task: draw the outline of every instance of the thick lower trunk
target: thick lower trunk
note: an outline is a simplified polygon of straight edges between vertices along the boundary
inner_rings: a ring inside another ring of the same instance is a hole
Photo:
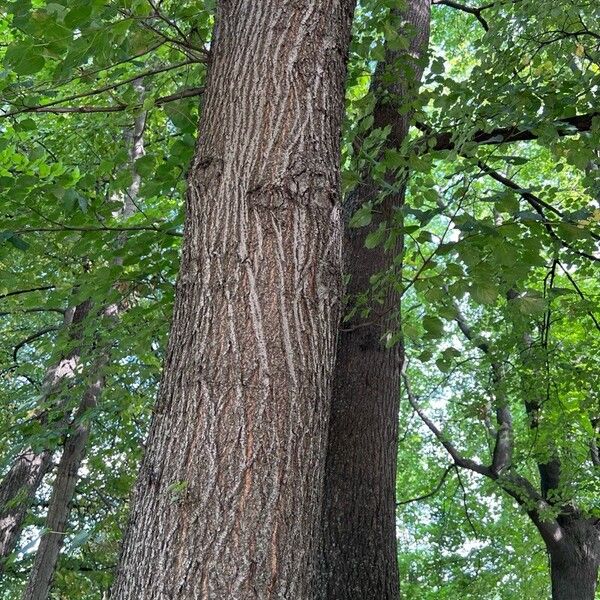
[[[324,543],[321,571],[324,598],[328,600],[393,600],[399,597],[399,583],[397,562],[395,500],[398,409],[402,347],[386,348],[382,339],[388,328],[398,328],[399,296],[391,287],[380,304],[374,304],[367,318],[356,317],[344,324],[338,340],[325,478],[323,525]],[[374,128],[392,127],[386,146],[400,148],[408,130],[409,116],[397,109],[409,101],[418,87],[422,72],[421,59],[426,51],[429,37],[430,0],[410,0],[406,8],[397,16],[413,37],[408,52],[388,51],[375,77],[373,91],[378,98],[374,111]],[[388,268],[394,255],[384,251],[381,245],[372,250],[365,247],[365,237],[392,216],[394,208],[403,205],[404,189],[376,206],[372,224],[367,228],[347,231],[344,242],[344,264],[350,279],[348,295],[352,298],[369,290],[371,276]],[[356,207],[377,197],[378,188],[373,182],[360,186],[349,202]],[[394,250],[401,252],[401,243]]]
[[[597,585],[598,571],[598,562],[573,560],[567,563],[561,562],[557,563],[551,562],[552,600],[594,600]]]
[[[557,543],[549,548],[550,558],[550,568],[553,600],[594,600],[596,591],[600,561],[600,537],[595,520],[583,519],[569,519],[567,523],[562,523],[559,535],[557,537]]]
[[[292,598],[310,600],[315,596],[315,564],[319,548],[324,456],[341,288],[341,221],[339,203],[339,154],[345,66],[353,4],[352,0],[238,0],[219,2],[196,155],[190,173],[184,245],[173,322],[160,392],[135,493],[131,515],[113,593],[113,600]]]

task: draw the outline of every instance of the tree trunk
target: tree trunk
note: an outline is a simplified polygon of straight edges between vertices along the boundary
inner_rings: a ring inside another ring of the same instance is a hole
[[[54,483],[44,530],[36,555],[33,567],[30,573],[27,587],[23,595],[23,600],[44,600],[48,597],[59,554],[62,547],[71,506],[78,478],[78,473],[85,454],[86,445],[90,430],[88,423],[82,420],[86,411],[95,406],[103,385],[103,380],[99,379],[87,389],[76,415],[73,430],[66,440]]]
[[[599,532],[594,520],[578,519],[560,527],[563,536],[555,548],[550,548],[550,565],[553,600],[594,600],[597,583],[600,560],[600,539]]]
[[[325,479],[324,515],[324,550],[321,570],[325,597],[330,600],[392,600],[398,598],[399,586],[397,562],[395,502],[398,409],[402,352],[400,345],[385,349],[381,339],[399,308],[399,297],[395,290],[389,288],[381,305],[373,306],[368,318],[357,316],[344,324],[338,340]],[[393,148],[401,145],[408,131],[409,117],[397,109],[411,99],[418,87],[423,69],[420,60],[428,48],[430,9],[429,0],[411,0],[400,18],[417,33],[412,37],[408,54],[387,50],[385,62],[378,67],[373,87],[377,100],[374,112],[374,128],[393,126],[386,145]],[[389,267],[393,253],[385,252],[382,245],[372,249],[365,248],[365,237],[391,216],[394,208],[402,205],[405,193],[404,189],[380,203],[370,226],[355,230],[347,229],[344,241],[344,265],[350,279],[347,292],[350,298],[369,290],[371,276]],[[375,198],[378,192],[376,183],[369,181],[355,191],[356,197],[349,199],[355,208]],[[412,68],[413,78],[410,83],[407,73],[398,67],[406,67],[407,62]]]
[[[28,509],[44,477],[52,467],[52,456],[54,448],[37,448],[29,447],[16,457],[8,472],[0,484],[0,573],[2,573],[6,560],[17,544]],[[54,395],[58,395],[57,408],[65,401],[60,399],[65,383],[74,377],[80,360],[81,347],[76,347],[49,369],[45,376],[40,404],[45,406]],[[71,340],[77,340],[81,338],[82,323],[89,313],[90,303],[85,301],[66,312],[62,326]],[[51,427],[58,431],[68,423],[68,416],[48,424],[48,410],[56,410],[44,408],[44,412],[37,418],[44,427]]]
[[[339,156],[345,68],[353,5],[353,0],[222,0],[218,9],[197,148],[190,174],[183,252],[172,327],[160,392],[133,501],[132,510],[113,593],[114,600],[291,598],[302,600],[314,599],[320,525],[324,458],[341,289],[341,220],[339,202]]]
[[[0,485],[0,558],[0,574],[4,569],[5,561],[14,549],[20,536],[26,514],[36,492],[45,476],[52,466],[52,453],[49,449],[37,452],[31,448],[28,448],[14,460],[9,471]]]

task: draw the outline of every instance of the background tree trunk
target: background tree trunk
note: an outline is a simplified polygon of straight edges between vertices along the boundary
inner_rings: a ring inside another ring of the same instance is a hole
[[[43,447],[39,448],[29,447],[16,457],[7,473],[0,484],[0,573],[2,573],[6,560],[14,549],[20,536],[28,509],[44,477],[52,467],[53,447]],[[57,395],[56,407],[51,409],[46,407],[37,419],[45,427],[51,427],[59,432],[68,422],[68,414],[50,423],[48,419],[48,412],[59,410],[64,401],[60,397],[68,381],[74,377],[80,361],[81,348],[77,346],[48,370],[45,376],[40,405],[45,406],[53,396]],[[71,341],[80,340],[82,333],[82,327],[90,309],[90,302],[85,301],[65,312],[62,328]]]
[[[561,538],[556,545],[549,545],[552,592],[552,600],[594,600],[597,583],[600,560],[600,536],[596,519],[588,519],[575,517],[561,524]]]
[[[398,411],[402,349],[399,345],[386,349],[380,340],[400,308],[398,293],[389,289],[381,305],[374,305],[367,319],[357,316],[343,324],[338,341],[326,466],[323,521],[324,541],[322,568],[324,595],[331,600],[391,600],[399,597],[399,589],[396,541],[395,502]],[[410,115],[400,113],[398,108],[412,99],[419,85],[423,69],[420,59],[426,52],[429,38],[430,0],[410,0],[406,9],[398,16],[411,40],[408,53],[387,50],[385,62],[379,65],[374,79],[373,90],[377,97],[373,127],[379,129],[391,124],[392,130],[386,143],[387,147],[400,147],[407,133]],[[347,229],[344,241],[344,267],[350,278],[347,292],[350,298],[369,289],[371,276],[389,268],[393,253],[384,251],[383,244],[371,250],[365,247],[365,236],[391,217],[394,208],[403,205],[404,193],[404,188],[377,205],[371,226],[358,229]],[[377,184],[370,180],[355,190],[355,197],[348,200],[355,209],[378,195]]]
[[[341,220],[339,202],[339,154],[345,68],[353,8],[352,0],[242,0],[236,1],[219,2],[197,150],[190,173],[184,245],[173,320],[162,383],[137,487],[113,595],[114,600],[290,598],[308,600],[314,597],[320,526],[324,457],[341,288]]]
[[[58,559],[59,553],[62,547],[78,476],[79,469],[82,463],[90,430],[88,423],[82,421],[86,411],[95,406],[103,385],[103,380],[99,379],[91,386],[86,391],[76,415],[73,430],[67,437],[53,486],[45,527],[28,580],[28,584],[23,595],[23,600],[45,600],[48,596]]]

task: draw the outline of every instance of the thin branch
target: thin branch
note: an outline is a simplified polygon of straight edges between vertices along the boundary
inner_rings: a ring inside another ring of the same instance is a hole
[[[60,227],[52,227],[24,228],[13,231],[16,233],[22,234],[33,233],[63,233],[67,231],[80,232],[86,233],[93,232],[110,232],[115,231],[119,232],[134,231],[152,231],[182,238],[183,234],[172,229],[162,229],[158,227],[141,226],[123,227],[111,227],[107,226],[99,227],[95,226],[93,227],[61,225]]]
[[[51,332],[56,331],[60,328],[56,326],[51,326],[42,329],[36,332],[20,342],[16,345],[13,351],[13,360],[16,364],[18,361],[18,353],[21,348],[35,340]]]
[[[600,423],[600,418],[591,419],[591,424],[594,431],[594,436],[590,443],[590,451],[591,459],[592,463],[595,468],[600,468],[600,453],[597,442],[598,432],[598,426]]]
[[[489,468],[468,458],[463,457],[460,453],[435,424],[429,418],[420,406],[412,391],[410,383],[404,372],[402,377],[409,402],[421,419],[447,451],[458,466],[459,466],[489,477],[491,476],[491,472]]]
[[[85,105],[81,106],[53,107],[42,106],[36,107],[28,107],[25,112],[34,113],[48,113],[57,114],[76,113],[80,114],[101,113],[110,113],[121,112],[130,109],[136,109],[142,106],[140,103],[130,105],[124,104],[119,104],[111,106],[105,106]],[[159,106],[182,99],[201,95],[205,89],[201,87],[197,87],[180,91],[180,92],[158,98],[154,100],[154,105]]]
[[[444,5],[463,12],[474,15],[481,25],[486,32],[489,31],[489,25],[486,20],[482,15],[482,11],[487,9],[493,6],[493,4],[490,4],[483,7],[477,8],[461,4],[452,0],[435,0],[431,3],[434,5]]]
[[[39,291],[45,291],[54,289],[56,287],[53,285],[48,285],[46,286],[42,286],[21,290],[17,290],[2,294],[0,294],[0,300],[11,296],[34,292]]]
[[[491,366],[496,408],[496,419],[498,427],[496,432],[495,441],[490,469],[496,476],[511,467],[513,450],[513,436],[512,417],[507,398],[502,386],[504,377],[502,366],[497,361],[491,360]],[[459,308],[455,302],[455,320],[464,336],[485,354],[490,356],[490,345],[479,339],[473,332]]]
[[[500,183],[518,193],[534,208],[544,208],[561,218],[565,216],[563,212],[522,187],[512,180],[504,176],[497,171],[487,165],[482,161],[478,161],[477,165],[484,173]]]
[[[600,262],[600,258],[594,255],[575,247],[569,242],[560,237],[553,228],[551,222],[548,221],[543,210],[545,207],[564,219],[564,213],[540,199],[539,197],[524,189],[516,183],[484,164],[482,161],[478,161],[478,165],[487,175],[518,193],[541,217],[541,221],[551,237],[558,242],[561,246],[582,257],[595,262]],[[588,232],[593,239],[600,240],[600,236],[592,232]]]
[[[585,300],[585,296],[572,276],[559,260],[557,264],[558,264],[567,277],[574,288],[577,292],[581,299]],[[588,311],[588,314],[592,320],[597,330],[600,331],[600,324],[594,314],[590,311]]]
[[[460,475],[460,471],[457,465],[453,465],[456,473],[460,488],[462,492],[463,504],[465,516],[473,532],[476,536],[478,535],[477,531],[470,517],[467,505],[467,493],[463,483]]]
[[[158,74],[196,63],[197,61],[191,60],[187,60],[171,65],[166,65],[162,67],[145,71],[128,78],[96,89],[83,92],[62,98],[34,107],[26,107],[14,110],[0,115],[0,119],[20,114],[31,112],[40,112],[40,110],[68,102],[70,102],[84,98],[97,95],[113,90],[142,78]]]
[[[427,416],[418,403],[411,389],[409,380],[403,372],[402,377],[410,404],[421,419],[451,456],[457,466],[479,473],[497,482],[499,486],[523,507],[539,531],[548,546],[557,546],[563,538],[561,527],[555,519],[545,519],[545,513],[552,509],[547,501],[540,495],[532,484],[525,478],[509,469],[500,473],[495,472],[490,468],[470,459],[463,457],[453,445]]]
[[[397,507],[424,500],[432,497],[438,493],[442,487],[447,477],[450,472],[455,466],[454,464],[450,464],[444,471],[440,480],[433,489],[433,490],[423,495],[413,498],[396,502]]]
[[[0,317],[18,314],[24,314],[42,312],[55,312],[64,315],[66,311],[60,308],[53,308],[50,307],[46,308],[41,308],[19,309],[11,311],[0,312]]]
[[[539,136],[535,131],[536,126],[527,127],[522,125],[496,128],[490,131],[477,131],[464,142],[474,142],[480,145],[493,145],[523,141],[537,140]],[[422,123],[416,123],[417,128],[424,132],[424,136],[415,141],[415,147],[436,151],[456,149],[456,143],[454,139],[455,131],[433,132],[430,127]],[[600,117],[600,112],[592,112],[592,113],[562,118],[553,123],[559,136],[567,136],[590,131],[595,117]],[[432,146],[427,145],[431,139],[436,141]]]

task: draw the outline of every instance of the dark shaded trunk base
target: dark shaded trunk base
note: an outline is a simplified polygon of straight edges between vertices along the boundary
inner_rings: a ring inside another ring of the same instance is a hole
[[[564,560],[551,560],[552,600],[594,600],[597,585],[598,571],[598,560],[579,560],[575,553],[572,557],[574,562],[568,562]]]
[[[562,515],[558,520],[560,527],[559,534],[554,543],[549,544],[552,593],[552,600],[594,600],[597,586],[598,572],[600,564],[600,533],[594,520],[571,515]]]

